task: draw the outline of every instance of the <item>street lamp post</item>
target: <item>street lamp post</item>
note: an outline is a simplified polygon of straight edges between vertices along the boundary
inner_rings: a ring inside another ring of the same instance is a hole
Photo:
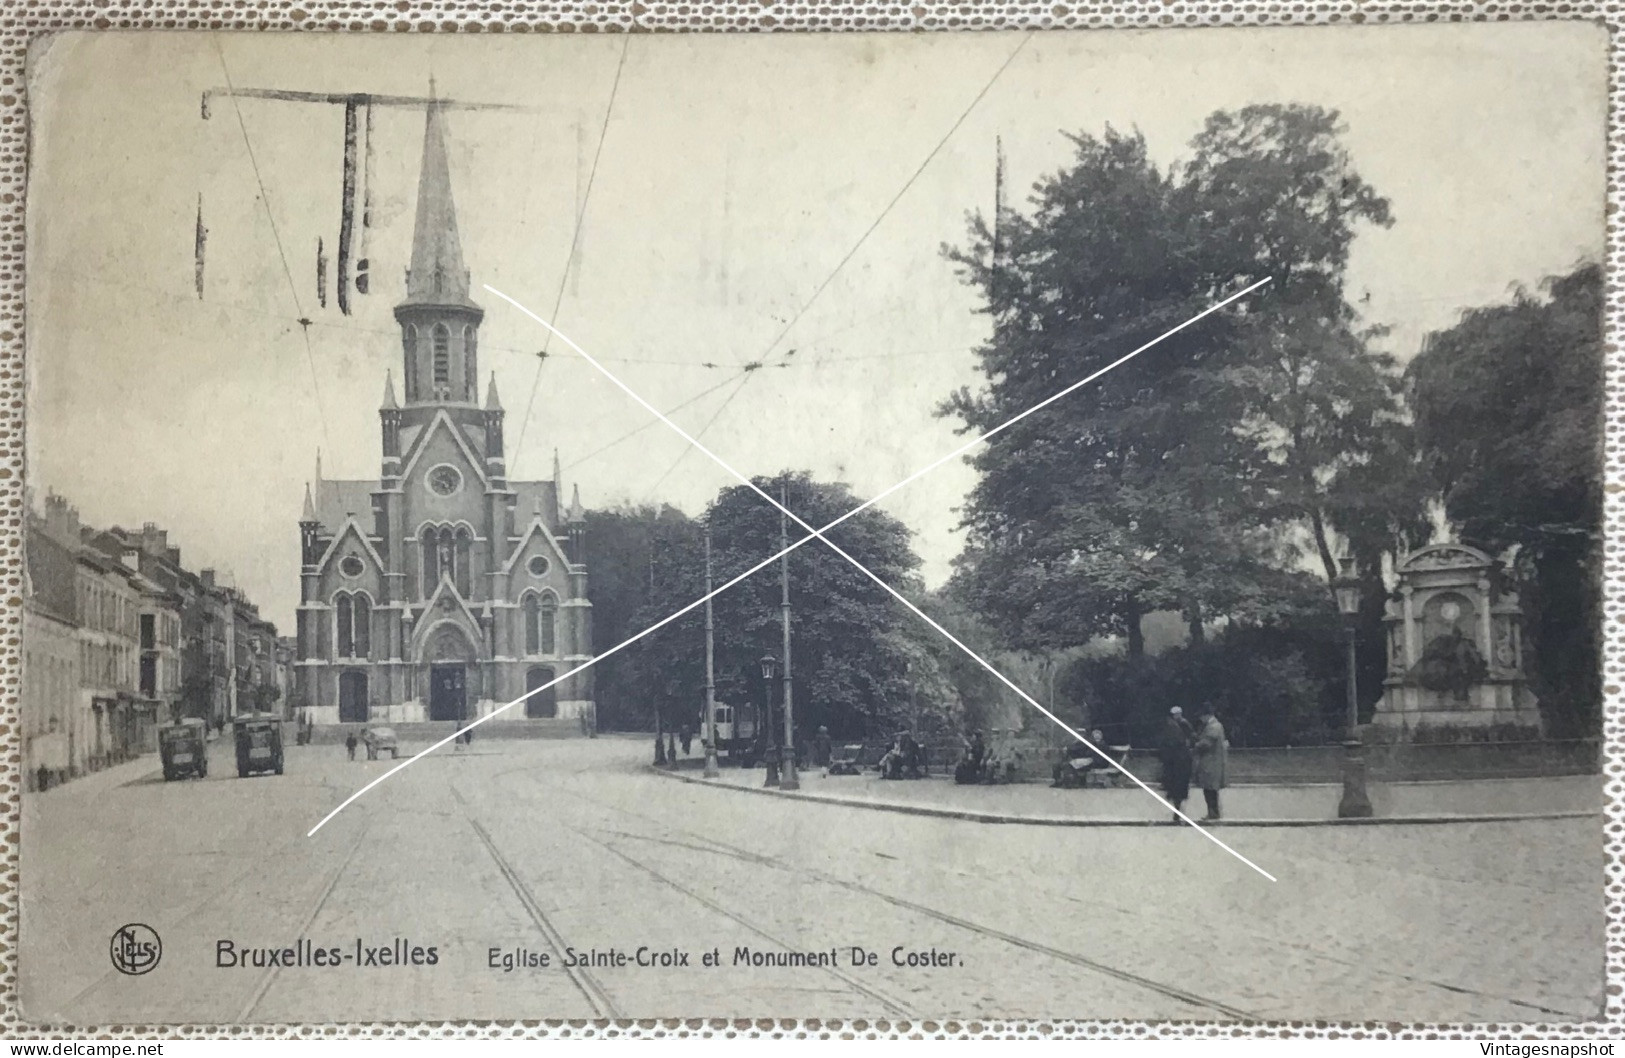
[[[1339,610],[1345,621],[1347,652],[1347,715],[1343,780],[1343,793],[1338,810],[1339,818],[1370,818],[1374,813],[1367,791],[1367,776],[1358,729],[1358,707],[1356,637],[1361,598],[1361,590],[1352,558],[1345,558],[1341,575],[1335,583],[1334,588]]]
[[[706,679],[704,693],[705,725],[704,729],[705,749],[705,778],[715,778],[719,776],[717,745],[714,661],[714,621],[711,601],[712,580],[711,540],[708,515],[704,537],[706,601],[705,606],[705,623]]]
[[[785,492],[781,485],[781,556],[780,560],[781,594],[782,670],[783,761],[781,789],[799,790],[796,761],[791,653],[791,612],[788,557],[787,517],[784,512]]]
[[[767,742],[764,758],[766,772],[764,786],[769,787],[778,787],[780,783],[778,739],[774,724],[773,705],[773,683],[779,660],[771,655],[765,655],[759,660],[764,684],[764,719],[766,724]]]

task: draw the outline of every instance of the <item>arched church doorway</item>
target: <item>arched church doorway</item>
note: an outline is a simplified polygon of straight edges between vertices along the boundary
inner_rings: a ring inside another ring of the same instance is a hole
[[[341,723],[364,723],[368,721],[368,681],[365,673],[353,670],[342,673],[339,680],[339,718]]]
[[[525,714],[527,718],[553,718],[557,716],[557,689],[556,684],[527,697],[525,701]],[[533,667],[528,670],[526,676],[526,689],[527,693],[543,687],[556,678],[554,670],[549,667]]]
[[[460,664],[435,664],[430,667],[430,719],[438,721],[459,721],[465,718],[467,697],[466,678],[466,666]]]
[[[474,647],[464,632],[453,624],[440,628],[430,639],[427,654],[429,665],[429,688],[428,705],[429,719],[435,721],[460,721],[468,718],[471,672],[476,656]]]

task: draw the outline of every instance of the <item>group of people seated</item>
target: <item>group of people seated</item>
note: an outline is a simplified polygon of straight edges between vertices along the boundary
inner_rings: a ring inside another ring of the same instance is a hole
[[[1113,771],[1112,762],[1104,745],[1104,732],[1098,728],[1090,731],[1089,742],[1094,748],[1076,740],[1067,748],[1065,756],[1055,764],[1052,770],[1052,786],[1062,788],[1081,788],[1087,786],[1091,774]]]
[[[1002,753],[987,746],[982,731],[976,730],[965,742],[963,756],[955,770],[955,781],[959,784],[1006,783],[1015,781],[1018,774],[1021,754],[1012,748]]]
[[[925,777],[925,751],[911,733],[905,731],[898,734],[890,747],[879,763],[881,777],[885,779],[919,779]]]

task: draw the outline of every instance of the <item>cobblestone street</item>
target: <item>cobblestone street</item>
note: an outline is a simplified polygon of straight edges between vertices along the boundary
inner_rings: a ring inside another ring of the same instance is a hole
[[[372,792],[310,839],[307,829],[390,762],[347,762],[342,746],[290,747],[286,775],[242,780],[220,765],[202,782],[162,783],[155,761],[23,799],[21,1000],[28,1018],[77,1024],[692,1016],[1462,1020],[1561,1021],[1595,1017],[1602,1001],[1603,920],[1601,820],[1584,818],[1414,826],[1226,828],[1222,838],[1279,878],[1273,885],[1184,827],[1075,829],[976,823],[769,797],[675,781],[647,770],[648,742],[610,737],[594,741],[485,742],[431,756]],[[233,950],[297,948],[300,939],[362,957],[336,966],[218,966],[222,940]],[[162,960],[150,974],[124,977],[109,965],[109,938],[130,922],[149,924],[163,940]],[[736,948],[762,953],[835,951],[834,967],[736,964]],[[366,965],[367,951],[435,949],[434,965]],[[567,950],[624,953],[628,964],[562,968]],[[549,966],[503,971],[502,953],[546,954]],[[689,965],[636,966],[639,948],[681,959]],[[854,947],[875,957],[853,966]]]

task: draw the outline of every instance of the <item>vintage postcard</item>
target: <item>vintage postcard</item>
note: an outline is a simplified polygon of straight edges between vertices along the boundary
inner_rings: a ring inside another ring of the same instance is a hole
[[[1324,28],[872,35],[490,37],[81,32],[39,40],[29,56],[26,577],[21,713],[20,1004],[31,1023],[64,1026],[688,1017],[1568,1023],[1599,1018],[1605,989],[1601,640],[1606,33],[1597,23],[1549,22]]]

